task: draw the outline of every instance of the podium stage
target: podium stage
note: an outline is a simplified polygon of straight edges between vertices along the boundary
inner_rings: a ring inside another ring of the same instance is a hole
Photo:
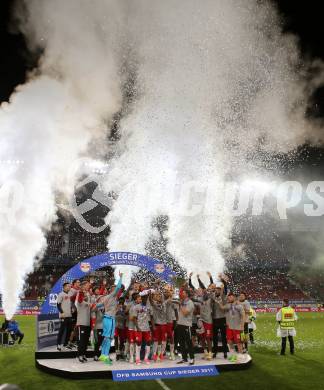
[[[168,360],[167,356],[163,362],[152,362],[148,365],[142,362],[140,365],[132,364],[123,360],[119,361],[115,361],[115,353],[110,354],[113,361],[113,365],[108,365],[102,362],[95,362],[93,359],[93,350],[87,351],[88,363],[79,363],[76,358],[76,351],[67,351],[61,352],[57,351],[55,347],[48,347],[35,352],[35,359],[36,367],[45,372],[54,375],[66,378],[77,379],[95,379],[104,378],[113,379],[112,371],[117,370],[120,372],[132,370],[133,371],[139,370],[176,369],[180,368],[194,370],[196,366],[206,366],[215,367],[219,372],[227,370],[241,370],[250,367],[252,360],[251,356],[246,353],[244,361],[236,362],[231,362],[223,358],[221,353],[214,359],[210,361],[202,359],[203,354],[199,353],[195,354],[195,365],[183,364],[175,364],[180,360],[180,356],[174,361]]]

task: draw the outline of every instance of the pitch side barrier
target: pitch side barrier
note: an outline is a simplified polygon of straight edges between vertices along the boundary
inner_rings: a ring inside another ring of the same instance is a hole
[[[273,300],[261,301],[249,300],[250,304],[256,309],[276,308],[282,307],[282,300]],[[312,308],[316,308],[320,306],[320,302],[314,301],[316,300],[308,301],[301,301],[289,300],[290,304],[294,306],[295,307]]]
[[[15,313],[17,315],[35,315],[40,314],[41,307],[43,303],[43,301],[35,300],[21,300],[17,309]],[[0,314],[4,314],[4,312],[1,303],[0,304]]]
[[[298,312],[324,312],[324,308],[322,307],[318,308],[314,307],[295,307],[295,311]],[[254,310],[258,313],[275,313],[281,308],[279,307],[269,307],[267,308],[257,308]]]

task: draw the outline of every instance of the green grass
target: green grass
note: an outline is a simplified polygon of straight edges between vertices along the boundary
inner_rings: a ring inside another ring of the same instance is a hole
[[[245,389],[254,390],[281,389],[286,390],[307,389],[319,389],[324,388],[324,313],[304,313],[299,315],[296,342],[296,353],[293,357],[288,354],[284,357],[276,355],[280,348],[280,340],[276,336],[276,325],[273,314],[259,314],[257,321],[257,330],[255,334],[257,344],[250,347],[250,352],[253,358],[253,364],[250,369],[241,371],[221,373],[218,377],[210,378],[192,378],[168,380],[163,381],[171,390],[203,389]],[[17,383],[23,390],[36,389],[82,390],[91,388],[95,390],[108,389],[125,389],[129,390],[142,389],[162,389],[155,381],[116,383],[109,380],[86,380],[78,381],[61,379],[41,372],[34,367],[35,331],[35,318],[22,316],[17,318],[25,335],[24,343],[20,346],[16,345],[11,348],[0,348],[0,383]]]

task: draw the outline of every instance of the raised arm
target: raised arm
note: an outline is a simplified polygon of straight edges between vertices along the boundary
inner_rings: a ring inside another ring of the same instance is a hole
[[[203,282],[201,281],[200,276],[201,275],[197,275],[197,279],[199,284],[199,287],[204,290],[206,289],[206,288]]]
[[[119,272],[119,279],[117,284],[112,294],[114,296],[116,296],[122,285],[122,279],[123,273]]]
[[[227,295],[228,291],[228,287],[227,289],[228,283],[228,276],[224,274],[221,275],[221,280],[224,286],[224,295]]]
[[[228,291],[228,287],[227,289],[228,283],[228,278],[227,276],[223,274],[219,274],[219,278],[223,284],[223,291],[224,295],[227,295]]]
[[[193,273],[191,272],[189,275],[189,287],[194,290],[195,290],[195,287],[193,286],[191,278]]]
[[[132,278],[129,285],[127,289],[126,288],[122,294],[122,297],[125,298],[126,298],[129,293],[130,292],[134,282],[134,279]]]

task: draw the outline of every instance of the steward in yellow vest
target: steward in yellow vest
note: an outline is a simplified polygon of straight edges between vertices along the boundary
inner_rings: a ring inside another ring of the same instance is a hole
[[[289,301],[284,299],[282,308],[277,312],[276,319],[279,323],[279,327],[277,331],[277,335],[282,338],[281,355],[285,355],[286,345],[287,339],[288,337],[290,348],[290,353],[294,355],[294,341],[293,337],[296,336],[295,324],[297,317],[294,309],[289,306]]]
[[[285,306],[281,308],[281,315],[280,328],[283,329],[291,330],[295,328],[295,312],[293,308],[289,306],[287,307]]]

